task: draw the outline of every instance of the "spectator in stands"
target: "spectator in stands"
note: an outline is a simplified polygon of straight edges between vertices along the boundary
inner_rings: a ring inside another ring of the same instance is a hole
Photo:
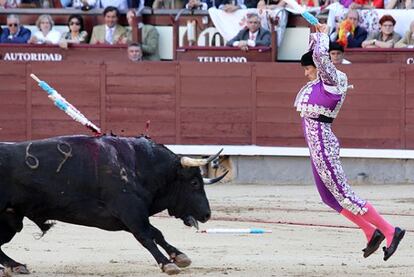
[[[30,38],[31,34],[30,30],[20,25],[20,21],[18,16],[14,14],[9,14],[7,17],[7,28],[3,30],[3,33],[1,34],[0,41],[2,43],[27,43]]]
[[[142,50],[140,44],[136,43],[132,43],[128,45],[127,51],[128,57],[130,61],[135,62],[140,62],[144,59],[142,59],[143,55]]]
[[[414,8],[414,1],[412,0],[390,0],[386,3],[385,8],[388,9],[410,9]]]
[[[380,18],[379,22],[380,26],[380,32],[375,32],[371,33],[368,37],[362,44],[362,48],[393,48],[395,43],[401,39],[400,35],[394,31],[394,27],[396,22],[394,18],[390,15],[385,15]]]
[[[353,0],[351,4],[349,6],[350,9],[383,9],[384,7],[384,0]]]
[[[344,58],[344,47],[341,45],[335,42],[330,42],[329,45],[329,52],[330,58],[332,62],[334,65],[343,64],[350,64],[351,62],[345,59]]]
[[[5,9],[10,8],[18,8],[19,4],[20,6],[21,1],[19,0],[0,0],[0,9],[3,8]]]
[[[286,4],[283,0],[269,0],[265,2],[264,0],[260,0],[257,4],[257,7],[255,7],[259,10],[263,10],[270,9],[270,10],[277,9],[285,8]]]
[[[367,37],[368,33],[367,33],[366,29],[358,25],[359,19],[359,14],[357,10],[349,10],[345,20],[349,20],[352,24],[353,26],[353,32],[349,32],[346,34],[347,38],[347,47],[350,48],[356,48],[361,47],[362,43]],[[332,30],[332,31],[330,35],[330,40],[333,41],[337,41],[338,39],[338,35],[339,31],[337,27]]]
[[[157,30],[154,26],[146,24],[139,24],[143,26],[140,28],[141,34],[141,47],[143,54],[143,60],[151,60],[153,61],[160,60],[159,51],[159,34]],[[127,11],[127,17],[128,23],[132,31],[133,20],[136,15],[134,10]],[[127,40],[129,43],[133,42],[132,39],[132,33],[133,32],[129,31],[127,36]]]
[[[119,11],[116,7],[110,6],[105,8],[103,13],[104,19],[105,24],[96,26],[93,29],[91,37],[90,44],[111,44],[126,43],[127,30],[122,26],[118,24],[119,15]]]
[[[246,5],[244,4],[244,0],[219,0],[215,2],[219,9],[221,9],[226,12],[230,13],[234,12],[239,9],[246,9]],[[218,1],[219,3],[219,5],[217,3]]]
[[[248,47],[263,46],[270,46],[271,42],[271,35],[269,31],[261,27],[260,18],[257,13],[246,13],[247,21],[247,27],[241,30],[234,38],[227,42],[227,46],[239,47],[243,51],[248,51]]]
[[[144,4],[145,0],[96,0],[97,4],[96,3],[96,7],[101,8],[105,8],[109,6],[113,6],[117,8],[121,11],[126,11],[131,8],[138,9],[136,10],[141,10],[144,6]]]
[[[405,33],[404,37],[400,40],[393,46],[396,48],[414,48],[414,20],[413,20],[410,25],[410,26],[409,30]]]
[[[69,43],[79,44],[80,43],[87,43],[88,35],[88,34],[84,29],[83,17],[78,14],[73,14],[69,16],[68,21],[68,25],[69,31],[64,34],[63,35],[59,44],[62,48],[67,48]]]
[[[152,8],[155,9],[182,9],[184,6],[184,1],[180,0],[155,0],[152,5]]]
[[[190,0],[186,3],[185,7],[186,9],[193,10],[207,10],[208,8],[208,7],[207,3],[203,2],[200,1],[202,0]]]
[[[95,7],[97,0],[60,0],[62,7],[66,8],[70,7],[78,9],[87,10],[89,10]]]
[[[60,32],[53,29],[54,23],[53,19],[50,15],[44,14],[45,15],[40,15],[36,21],[36,25],[38,29],[39,30],[34,33],[33,33],[31,38],[30,38],[28,42],[30,43],[37,44],[58,44],[60,40],[61,36]]]

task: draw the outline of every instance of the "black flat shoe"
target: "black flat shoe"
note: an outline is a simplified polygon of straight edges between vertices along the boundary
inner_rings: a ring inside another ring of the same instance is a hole
[[[368,257],[376,251],[380,246],[385,237],[379,229],[376,229],[372,236],[370,240],[367,244],[366,248],[361,251],[365,252],[363,253],[363,257],[366,258]]]
[[[397,228],[396,226],[395,231],[391,244],[388,248],[383,246],[384,256],[383,260],[386,261],[392,256],[397,249],[400,242],[404,236],[405,234],[405,230],[401,229],[398,226]]]

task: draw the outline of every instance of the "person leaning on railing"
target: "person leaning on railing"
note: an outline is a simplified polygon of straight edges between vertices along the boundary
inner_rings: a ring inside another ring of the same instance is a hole
[[[29,40],[28,42],[34,44],[58,44],[60,40],[61,36],[60,32],[53,29],[54,25],[54,22],[51,16],[47,14],[43,14],[45,15],[40,15],[36,21],[36,25],[38,29],[38,31],[32,34],[32,36]]]
[[[142,25],[137,27],[141,28],[138,30],[141,31],[141,43],[140,47],[143,53],[143,59],[145,60],[160,61],[159,48],[159,34],[157,30],[154,26],[146,24],[139,24]],[[128,23],[131,28],[127,34],[127,43],[133,43],[132,34],[132,29],[134,22],[133,18],[136,16],[134,10],[129,10],[127,13],[127,17]]]
[[[405,33],[404,37],[400,40],[393,46],[396,48],[414,48],[414,20],[413,20],[410,25],[410,26],[409,30]]]
[[[400,35],[394,31],[394,27],[396,23],[395,19],[390,15],[384,15],[379,19],[380,28],[380,32],[374,32],[369,34],[367,38],[362,44],[362,48],[393,48],[395,43],[401,39]]]
[[[68,21],[68,25],[69,31],[63,34],[63,35],[59,44],[62,48],[67,48],[69,43],[73,44],[86,43],[88,42],[88,34],[84,29],[84,25],[82,16],[78,14],[74,14],[69,16]]]
[[[30,38],[31,34],[31,31],[20,24],[20,21],[18,16],[14,14],[9,14],[7,17],[7,28],[4,29],[0,37],[0,42],[3,43],[27,43]]]
[[[110,6],[104,9],[103,14],[105,23],[94,27],[91,35],[90,44],[126,44],[127,29],[122,26],[118,24],[119,16],[120,15],[119,11],[116,7]]]

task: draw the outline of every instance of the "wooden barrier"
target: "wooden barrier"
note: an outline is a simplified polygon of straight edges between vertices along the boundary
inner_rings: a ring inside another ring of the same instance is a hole
[[[230,47],[198,47],[195,46],[191,47],[182,47],[177,49],[177,60],[180,61],[212,62],[233,62],[237,63],[250,62],[271,62],[275,60],[272,56],[272,51],[270,47],[259,47],[249,48],[249,51],[242,51],[238,48]]]
[[[176,144],[218,144],[290,146],[305,146],[299,116],[292,105],[297,92],[306,81],[301,67],[297,64],[265,63],[223,64],[190,62],[164,62],[122,63],[109,61],[97,63],[85,63],[63,61],[59,63],[47,62],[0,62],[0,137],[0,141],[10,141],[42,138],[59,135],[84,133],[89,134],[88,130],[70,119],[53,105],[46,95],[28,76],[33,72],[59,91],[91,120],[107,132],[112,131],[119,135],[137,135],[145,132],[146,121],[151,120],[149,134],[161,143]],[[414,66],[395,63],[379,64],[357,64],[343,67],[355,89],[349,91],[343,109],[333,127],[343,147],[414,149],[414,89]]]

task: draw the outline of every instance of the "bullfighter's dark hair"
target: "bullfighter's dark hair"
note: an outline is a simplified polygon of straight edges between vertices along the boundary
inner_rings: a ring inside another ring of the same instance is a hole
[[[313,60],[313,50],[310,50],[301,57],[301,65],[304,66],[312,66],[316,67],[316,66]]]
[[[341,51],[343,54],[344,50],[344,47],[338,43],[336,42],[330,42],[329,45],[329,52],[332,51],[336,50],[337,51]]]
[[[115,11],[116,13],[116,15],[119,19],[120,14],[119,10],[117,10],[119,9],[113,6],[109,6],[105,8],[103,12],[104,17],[108,12],[109,12]]]

